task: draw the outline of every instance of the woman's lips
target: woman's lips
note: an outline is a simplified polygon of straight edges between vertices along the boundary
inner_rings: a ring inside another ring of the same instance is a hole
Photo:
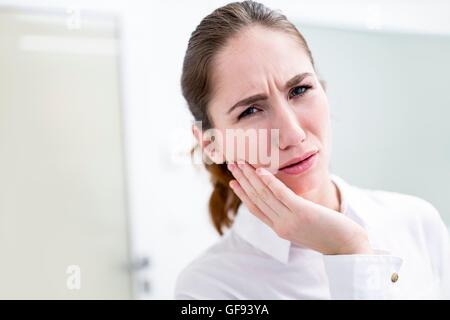
[[[314,165],[317,161],[318,153],[320,152],[317,152],[302,161],[298,162],[294,164],[281,169],[280,170],[281,172],[292,175],[296,175],[304,172],[314,166]]]

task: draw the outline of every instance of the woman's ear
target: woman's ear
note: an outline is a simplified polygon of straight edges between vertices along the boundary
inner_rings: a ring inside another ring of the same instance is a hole
[[[223,163],[225,160],[223,155],[219,149],[219,145],[217,141],[219,133],[218,131],[213,129],[209,129],[204,131],[199,128],[194,124],[192,126],[192,132],[197,141],[201,148],[202,154],[206,154],[211,161],[218,164]]]

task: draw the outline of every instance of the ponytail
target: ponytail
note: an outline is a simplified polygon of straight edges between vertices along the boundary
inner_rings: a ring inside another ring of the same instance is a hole
[[[210,175],[210,181],[212,184],[213,190],[210,196],[208,206],[210,218],[216,231],[222,236],[224,232],[224,228],[228,228],[231,227],[233,220],[241,203],[239,198],[230,187],[229,183],[234,177],[228,169],[226,163],[219,164],[213,163],[209,164],[204,161],[204,166]],[[196,148],[195,146],[191,151],[191,156],[193,156]]]

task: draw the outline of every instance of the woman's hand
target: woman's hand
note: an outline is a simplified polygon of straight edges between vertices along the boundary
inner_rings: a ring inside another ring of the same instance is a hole
[[[340,213],[305,199],[296,194],[270,172],[262,168],[255,169],[246,162],[238,165],[231,163],[227,166],[237,180],[230,181],[230,186],[241,200],[253,214],[274,230],[280,237],[299,245],[304,246],[325,254],[369,254],[373,253],[369,243],[367,233],[362,227],[352,220]]]

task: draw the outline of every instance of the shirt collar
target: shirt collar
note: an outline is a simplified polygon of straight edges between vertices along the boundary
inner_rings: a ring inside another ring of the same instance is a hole
[[[232,230],[253,246],[284,264],[288,263],[289,259],[289,254],[291,242],[278,236],[272,229],[250,212],[246,206],[242,203],[239,207],[236,217],[233,223]],[[356,222],[365,227],[366,224],[363,218],[359,213],[357,198],[353,194],[355,188],[342,178],[334,174],[330,174],[330,178],[335,184],[339,190],[341,198],[341,206],[340,211],[348,216]]]

